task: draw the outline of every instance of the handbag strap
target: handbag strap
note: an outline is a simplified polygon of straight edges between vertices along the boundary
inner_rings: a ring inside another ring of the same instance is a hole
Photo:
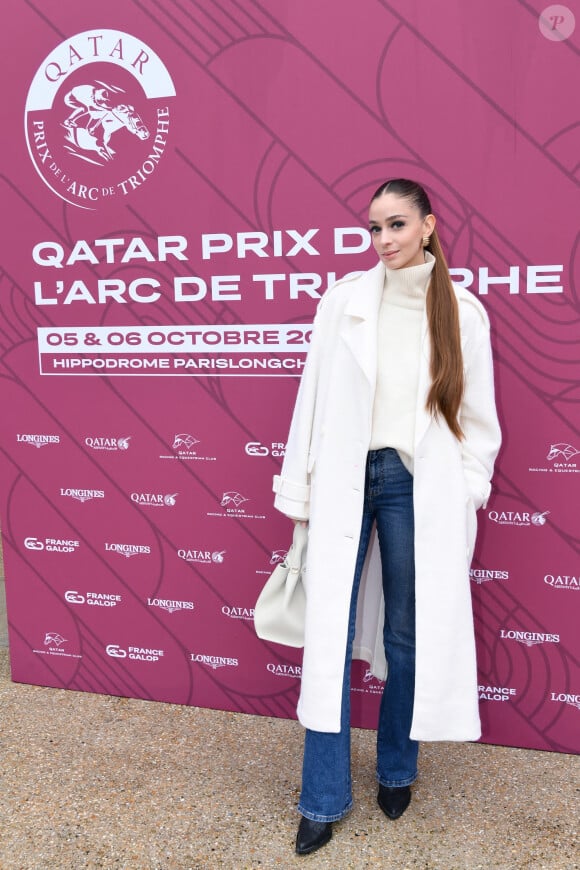
[[[303,556],[308,540],[308,526],[299,523],[295,523],[294,527],[292,544],[287,554],[285,562],[290,570],[299,572],[302,568]]]

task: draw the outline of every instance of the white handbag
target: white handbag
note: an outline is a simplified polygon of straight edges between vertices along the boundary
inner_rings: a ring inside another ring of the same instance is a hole
[[[306,598],[302,577],[302,573],[305,567],[308,535],[308,527],[304,524],[296,523],[294,527],[293,541],[284,561],[275,568],[262,590],[256,603],[254,613],[254,622],[257,635],[262,639],[294,647],[303,647]]]

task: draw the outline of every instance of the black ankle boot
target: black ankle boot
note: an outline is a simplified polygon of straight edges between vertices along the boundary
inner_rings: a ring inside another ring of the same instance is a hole
[[[377,796],[378,803],[383,812],[392,820],[399,818],[405,811],[409,805],[411,798],[411,793],[410,786],[394,787],[390,787],[379,785],[378,798]]]
[[[318,822],[302,817],[299,826],[296,842],[296,854],[301,855],[310,854],[325,845],[332,838],[332,823],[328,822]]]

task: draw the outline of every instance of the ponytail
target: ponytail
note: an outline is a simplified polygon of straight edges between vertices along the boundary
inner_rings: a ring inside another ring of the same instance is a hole
[[[427,248],[434,256],[435,260],[428,291],[426,304],[431,346],[430,370],[431,384],[426,403],[426,409],[436,418],[442,415],[454,436],[460,440],[464,437],[458,418],[464,389],[464,378],[457,298],[453,289],[448,266],[435,228],[430,236]],[[388,192],[409,199],[424,218],[431,213],[431,205],[425,190],[415,182],[404,179],[395,179],[382,184],[372,197],[371,202]]]

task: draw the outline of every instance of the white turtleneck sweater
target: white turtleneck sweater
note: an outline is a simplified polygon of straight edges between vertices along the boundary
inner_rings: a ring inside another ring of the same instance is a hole
[[[413,473],[415,423],[421,348],[421,334],[427,289],[435,260],[431,252],[425,252],[425,264],[398,270],[385,269],[385,284],[378,319],[378,362],[377,379],[373,410],[372,431],[370,449],[375,450],[387,447],[396,449],[408,470]]]

